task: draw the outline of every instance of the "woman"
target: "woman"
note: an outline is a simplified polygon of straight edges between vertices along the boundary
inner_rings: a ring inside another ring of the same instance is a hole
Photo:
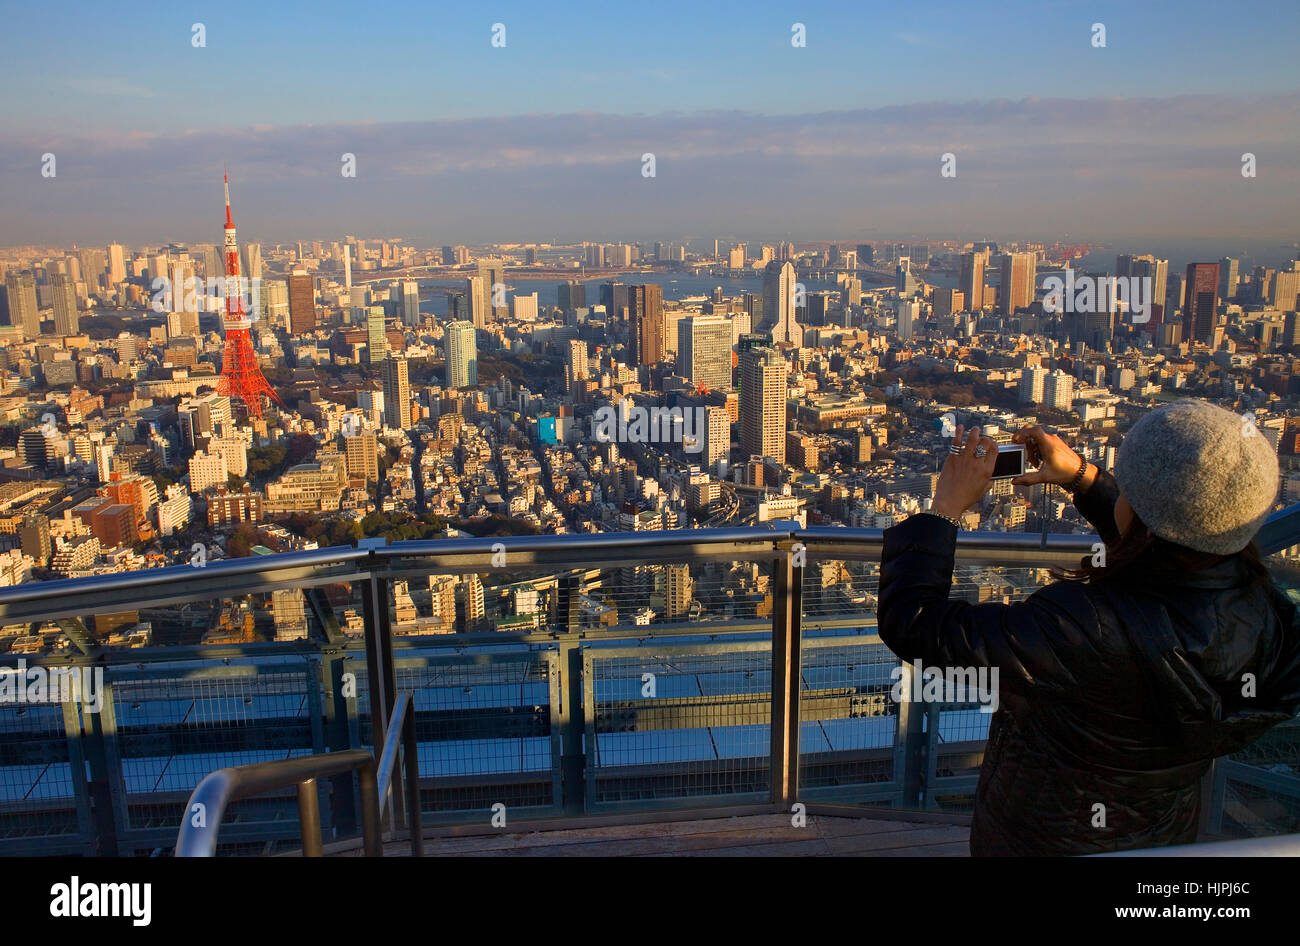
[[[884,533],[878,614],[880,637],[902,661],[944,668],[998,667],[999,703],[991,725],[976,796],[970,847],[975,855],[1072,855],[1191,842],[1197,837],[1200,780],[1214,757],[1237,751],[1300,710],[1300,632],[1291,603],[1274,589],[1251,541],[1278,495],[1278,464],[1268,440],[1237,414],[1190,399],[1166,406],[1144,416],[1124,439],[1113,476],[1080,459],[1061,439],[1034,426],[1015,434],[1038,469],[1012,480],[1015,485],[1046,483],[1065,487],[1106,544],[1077,573],[1011,605],[949,601],[958,518],[988,490],[998,447],[976,429],[946,461],[929,513],[915,515]]]

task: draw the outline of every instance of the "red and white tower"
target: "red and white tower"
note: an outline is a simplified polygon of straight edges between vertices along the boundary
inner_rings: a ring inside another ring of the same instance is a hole
[[[261,372],[251,342],[249,332],[251,322],[245,309],[243,289],[245,281],[240,278],[240,263],[236,232],[231,213],[228,178],[224,173],[226,216],[224,236],[226,306],[223,321],[225,340],[223,355],[223,373],[218,389],[221,394],[243,400],[250,416],[261,418],[261,396],[265,395],[278,403],[282,403]]]

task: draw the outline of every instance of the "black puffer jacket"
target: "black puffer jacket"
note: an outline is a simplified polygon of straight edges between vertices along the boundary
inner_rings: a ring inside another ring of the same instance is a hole
[[[1161,559],[1124,569],[1127,577],[1088,582],[1060,581],[1011,606],[949,601],[957,528],[937,516],[919,515],[885,531],[878,607],[879,635],[901,660],[942,668],[998,667],[999,707],[993,718],[977,791],[970,847],[975,855],[1074,855],[1195,841],[1199,814],[1199,780],[1213,758],[1242,748],[1300,709],[1300,630],[1294,606],[1265,580],[1256,579],[1237,556],[1200,572],[1178,571]],[[1113,512],[1119,490],[1104,471],[1077,505],[1107,541],[1117,538]],[[1255,692],[1249,692],[1247,674],[1254,674]]]

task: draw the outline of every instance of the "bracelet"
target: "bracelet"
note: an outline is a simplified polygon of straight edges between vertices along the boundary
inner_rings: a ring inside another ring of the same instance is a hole
[[[930,511],[922,512],[922,514],[940,518],[950,523],[960,531],[961,527],[960,521],[956,518],[937,513]]]
[[[1081,460],[1081,465],[1076,475],[1071,482],[1065,489],[1072,494],[1076,493],[1079,489],[1086,474],[1088,462],[1085,458]]]

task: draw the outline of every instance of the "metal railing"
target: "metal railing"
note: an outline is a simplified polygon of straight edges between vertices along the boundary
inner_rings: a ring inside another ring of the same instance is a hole
[[[416,842],[424,824],[480,820],[499,800],[530,818],[760,804],[787,807],[795,801],[937,812],[958,821],[970,807],[987,724],[970,706],[890,704],[887,677],[899,663],[878,640],[869,592],[833,602],[813,574],[822,563],[841,562],[859,570],[858,585],[869,588],[882,545],[881,531],[774,523],[756,528],[382,542],[116,575],[31,584],[0,590],[0,625],[57,621],[75,647],[67,654],[31,656],[28,665],[100,669],[105,675],[104,707],[94,714],[81,705],[10,720],[0,706],[0,853],[146,854],[171,847],[189,792],[211,769],[255,769],[265,760],[318,782],[329,804],[314,835],[364,836],[368,801],[353,798],[351,768],[312,775],[319,760],[359,751],[379,760],[374,795],[395,834]],[[276,643],[106,648],[82,623],[88,616],[268,594],[284,589],[305,590],[316,638]],[[494,572],[545,577],[549,611],[526,629],[395,636],[395,582]],[[693,573],[740,564],[762,571],[748,598],[713,577],[707,591],[727,606],[644,627],[627,619],[636,595],[626,592],[614,624],[590,624],[579,606],[592,574],[683,566]],[[1021,570],[1074,565],[1094,548],[1095,535],[961,533],[957,545],[957,565]],[[300,836],[280,802],[256,800],[268,776],[255,770],[236,797],[258,806],[222,828],[222,848],[291,843]],[[1235,764],[1219,766],[1219,805],[1227,782],[1300,800],[1300,778]],[[1300,543],[1300,517],[1294,507],[1274,516],[1259,537],[1265,553]],[[330,589],[349,588],[365,631],[358,639],[341,632],[326,595]],[[646,696],[645,673],[657,673],[663,690]],[[228,757],[256,759],[251,766],[220,765]]]
[[[174,849],[178,857],[215,857],[222,819],[229,805],[236,801],[296,786],[303,857],[319,857],[323,854],[318,779],[357,774],[362,818],[362,836],[365,856],[382,856],[381,820],[386,811],[401,738],[406,735],[408,768],[416,757],[410,693],[399,693],[378,764],[370,751],[359,749],[219,769],[204,778],[189,797]],[[421,818],[411,818],[409,835],[413,857],[423,855]],[[418,781],[409,779],[408,810],[418,811]]]

